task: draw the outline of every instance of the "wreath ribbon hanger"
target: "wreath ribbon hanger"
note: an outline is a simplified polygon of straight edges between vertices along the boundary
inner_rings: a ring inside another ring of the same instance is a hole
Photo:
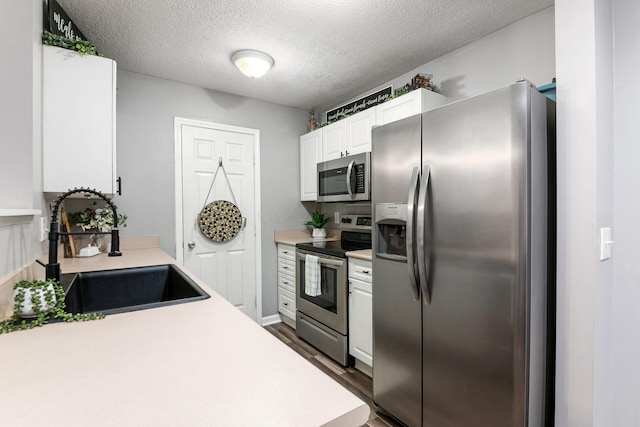
[[[246,218],[243,218],[241,213],[237,205],[237,201],[224,166],[221,156],[218,160],[218,166],[201,210],[197,217],[197,223],[202,234],[215,242],[225,242],[234,238],[246,225]],[[233,202],[225,200],[216,200],[207,204],[209,197],[214,186],[217,175],[221,169],[230,191]]]

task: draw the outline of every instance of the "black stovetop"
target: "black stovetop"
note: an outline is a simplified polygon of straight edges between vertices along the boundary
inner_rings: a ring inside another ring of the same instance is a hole
[[[302,243],[296,244],[296,248],[302,249],[341,258],[346,258],[346,252],[351,251],[367,249],[371,249],[372,248],[370,231],[342,231],[341,236],[341,240],[337,241],[325,241]]]

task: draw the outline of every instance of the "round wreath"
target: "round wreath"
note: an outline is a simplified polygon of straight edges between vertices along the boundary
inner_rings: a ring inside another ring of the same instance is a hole
[[[198,216],[198,224],[201,231],[208,238],[215,242],[225,242],[231,240],[238,234],[241,229],[243,220],[239,208],[234,204],[225,200],[218,200],[212,202],[205,206]]]

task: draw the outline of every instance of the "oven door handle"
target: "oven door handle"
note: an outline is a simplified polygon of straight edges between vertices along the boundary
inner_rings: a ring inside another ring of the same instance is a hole
[[[299,250],[298,254],[298,258],[304,260],[306,254],[317,256],[320,264],[322,264],[330,266],[342,267],[344,265],[344,261],[341,261],[325,258],[320,255],[312,253],[306,252],[300,252]]]

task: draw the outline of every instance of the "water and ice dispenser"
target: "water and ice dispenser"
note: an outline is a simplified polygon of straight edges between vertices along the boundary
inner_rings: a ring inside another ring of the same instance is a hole
[[[377,234],[375,253],[377,257],[402,262],[407,262],[406,239],[407,209],[407,203],[377,203],[375,206],[375,231]]]

